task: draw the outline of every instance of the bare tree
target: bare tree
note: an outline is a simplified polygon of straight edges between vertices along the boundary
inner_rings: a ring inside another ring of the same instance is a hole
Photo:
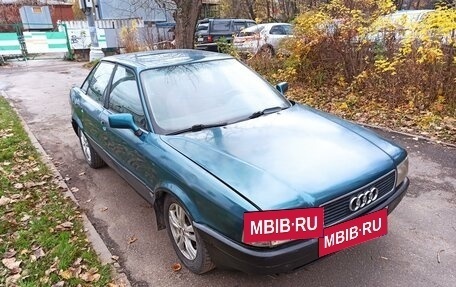
[[[174,0],[176,9],[174,13],[174,18],[176,22],[175,33],[175,47],[179,49],[182,48],[193,48],[194,42],[194,38],[195,28],[198,20],[202,5],[202,0]]]
[[[194,42],[194,35],[196,26],[200,13],[202,5],[202,0],[131,0],[123,3],[121,0],[107,0],[104,4],[109,6],[112,11],[120,16],[138,16],[154,15],[157,10],[162,10],[165,14],[168,11],[173,11],[173,17],[176,23],[174,30],[176,48],[193,48]]]

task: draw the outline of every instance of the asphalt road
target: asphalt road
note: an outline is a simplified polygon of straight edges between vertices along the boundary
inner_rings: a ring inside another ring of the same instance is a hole
[[[151,206],[131,189],[129,185],[109,167],[94,171],[85,164],[78,140],[71,127],[68,92],[72,84],[81,84],[88,72],[81,64],[54,60],[35,60],[27,62],[15,62],[8,67],[0,67],[0,90],[6,91],[8,97],[18,108],[20,113],[64,177],[68,177],[68,185],[80,189],[74,194],[113,254],[120,256],[120,263],[134,286],[349,286],[456,286],[456,149],[403,136],[387,133],[382,134],[406,147],[410,155],[410,175],[411,183],[408,194],[389,218],[389,235],[341,252],[312,264],[294,273],[275,276],[252,276],[232,271],[215,270],[203,276],[194,275],[185,269],[173,273],[171,266],[178,261],[165,231],[156,231],[155,217]],[[129,245],[130,238],[138,239]]]

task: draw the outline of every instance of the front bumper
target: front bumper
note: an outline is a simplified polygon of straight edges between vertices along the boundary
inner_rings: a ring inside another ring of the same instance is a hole
[[[238,243],[229,239],[203,224],[193,223],[198,230],[200,235],[204,241],[213,261],[217,266],[222,267],[239,270],[247,273],[264,274],[269,274],[289,272],[300,268],[318,259],[318,239],[295,241],[271,249],[248,247],[246,245]],[[379,204],[364,213],[375,212],[388,206],[388,214],[393,211],[405,195],[410,182],[407,177],[402,184],[398,187],[392,195]]]

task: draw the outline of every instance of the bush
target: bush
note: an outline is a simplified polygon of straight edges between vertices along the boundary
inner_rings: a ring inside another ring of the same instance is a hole
[[[249,64],[271,81],[276,82],[286,80],[318,93],[328,93],[324,101],[330,101],[331,95],[344,98],[343,104],[338,107],[349,109],[353,106],[360,105],[368,101],[383,103],[390,108],[404,107],[417,111],[429,111],[443,115],[456,116],[456,61],[455,52],[456,8],[440,8],[429,14],[422,22],[414,23],[394,22],[383,16],[394,11],[394,6],[390,0],[376,0],[346,1],[336,0],[322,6],[317,10],[307,11],[298,16],[295,21],[295,36],[284,44],[286,50],[290,52],[289,56],[264,63],[257,59],[249,59]]]
[[[125,50],[126,54],[127,53],[142,51],[146,50],[144,46],[143,48],[140,41],[139,42],[138,32],[138,28],[136,22],[133,21],[132,25],[127,27],[127,26],[122,27],[120,33],[120,41],[121,45]]]

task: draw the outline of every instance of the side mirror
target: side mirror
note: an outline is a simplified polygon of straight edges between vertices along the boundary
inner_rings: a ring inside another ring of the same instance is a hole
[[[276,85],[276,89],[282,94],[285,95],[285,94],[288,90],[288,83],[286,82],[282,82]]]
[[[109,125],[111,128],[124,129],[129,129],[133,131],[136,136],[141,136],[142,132],[139,128],[134,122],[133,117],[131,114],[127,113],[122,113],[118,114],[113,114],[108,117]]]

